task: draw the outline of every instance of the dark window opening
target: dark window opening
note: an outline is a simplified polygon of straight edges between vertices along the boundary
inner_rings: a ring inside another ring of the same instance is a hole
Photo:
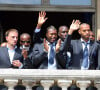
[[[36,26],[38,18],[38,13],[40,12],[33,12],[35,11],[30,12],[22,11],[24,12],[20,11],[1,11],[0,14],[0,21],[1,27],[3,31],[3,33],[2,31],[3,36],[6,30],[11,28],[15,28],[19,30],[19,34],[23,33],[24,32],[29,33],[32,37],[33,33],[33,32]],[[48,19],[44,25],[42,26],[41,37],[44,37],[46,29],[48,26],[53,25],[58,29],[60,27],[58,26],[65,25],[69,27],[72,22],[73,19],[79,19],[81,22],[88,23],[92,26],[92,17],[93,13],[89,13],[73,12],[74,13],[70,12],[47,12],[47,15]],[[77,30],[73,35],[73,39],[79,38],[80,37],[78,33],[77,34]],[[2,41],[6,41],[5,40],[4,36]]]

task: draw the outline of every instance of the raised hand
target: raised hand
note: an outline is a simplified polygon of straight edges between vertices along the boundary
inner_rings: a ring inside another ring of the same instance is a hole
[[[49,48],[48,43],[44,37],[44,43],[43,41],[45,51],[47,51],[48,53]]]
[[[71,35],[73,31],[78,30],[81,22],[78,20],[73,20],[71,26],[70,24],[69,32]]]
[[[48,18],[46,16],[46,12],[44,11],[43,11],[39,12],[39,14],[38,21],[37,28],[41,28],[41,26],[45,23]]]
[[[60,38],[57,42],[56,47],[56,53],[59,52],[61,45],[61,40]]]

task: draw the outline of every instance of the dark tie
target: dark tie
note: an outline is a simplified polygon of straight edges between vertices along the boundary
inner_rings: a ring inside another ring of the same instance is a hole
[[[85,46],[83,53],[83,61],[82,65],[84,68],[88,68],[88,51],[87,44],[89,43],[85,43],[84,42]]]
[[[49,63],[52,64],[54,63],[55,52],[53,46],[53,44],[50,45],[50,50],[49,59]]]

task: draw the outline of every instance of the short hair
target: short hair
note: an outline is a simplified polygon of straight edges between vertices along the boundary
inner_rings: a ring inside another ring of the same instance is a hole
[[[59,27],[58,32],[59,32],[62,27],[66,27],[67,29],[68,30],[69,30],[67,26],[65,25],[63,25]]]
[[[84,23],[80,24],[79,30],[80,29],[82,25],[88,25],[89,27],[91,26],[87,23]]]
[[[57,30],[53,25],[52,25],[48,27],[47,26],[46,34],[49,30],[50,29],[58,31]]]
[[[8,29],[5,33],[5,37],[7,37],[8,36],[10,32],[17,32],[18,34],[18,30],[16,29]]]

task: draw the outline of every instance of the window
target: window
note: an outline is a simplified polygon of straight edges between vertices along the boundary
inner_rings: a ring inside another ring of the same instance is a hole
[[[50,0],[50,4],[53,5],[91,5],[91,0]]]
[[[37,4],[35,5],[40,4],[41,4],[41,0],[0,0],[0,4],[22,4],[27,5],[34,4],[32,5]]]

